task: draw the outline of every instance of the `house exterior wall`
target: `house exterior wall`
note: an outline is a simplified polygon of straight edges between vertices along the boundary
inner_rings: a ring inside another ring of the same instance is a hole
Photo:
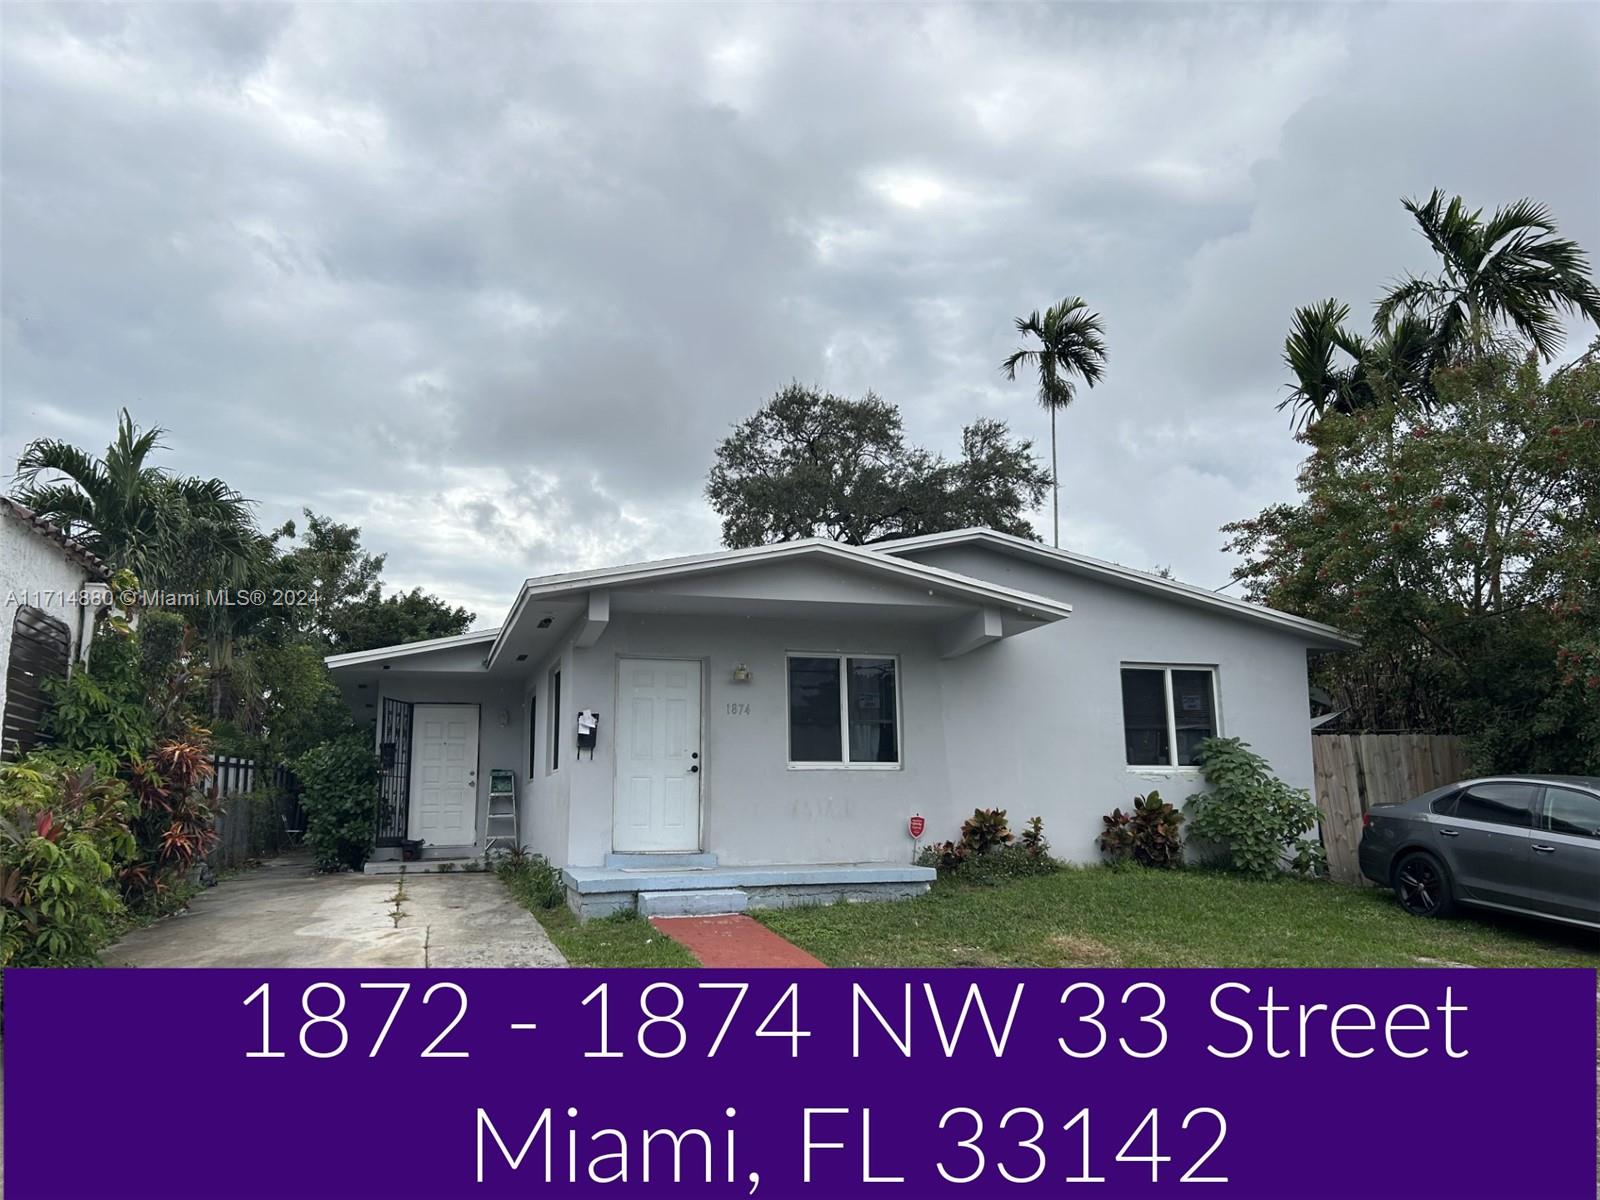
[[[1210,666],[1216,671],[1219,733],[1248,741],[1286,783],[1310,789],[1312,782],[1306,643],[1297,635],[1019,559],[982,547],[963,546],[916,552],[915,558],[932,565],[1073,604],[1071,618],[941,663],[944,734],[949,750],[950,804],[943,810],[926,809],[929,839],[951,838],[974,807],[1005,807],[1016,830],[1028,816],[1042,815],[1055,853],[1066,861],[1096,862],[1101,815],[1153,789],[1178,804],[1203,786],[1197,768],[1130,767],[1125,760],[1120,671],[1124,663]]]
[[[571,864],[570,851],[572,817],[571,796],[575,768],[575,713],[578,707],[595,706],[575,698],[572,636],[568,634],[551,654],[538,663],[522,684],[524,695],[530,698],[526,710],[531,716],[534,763],[524,795],[523,814],[524,844],[559,866]],[[551,735],[555,731],[549,689],[550,674],[559,667],[561,673],[560,722],[561,749],[560,766],[551,771]],[[602,722],[611,714],[602,708]]]
[[[520,789],[526,791],[526,743],[523,695],[516,680],[497,681],[481,674],[468,675],[438,671],[394,672],[386,673],[378,685],[375,711],[381,712],[382,700],[389,698],[421,704],[471,704],[479,706],[479,738],[475,829],[477,845],[482,846],[491,768],[510,767],[516,770]],[[523,822],[527,820],[528,806],[523,798]],[[530,841],[527,828],[521,832],[524,843]],[[381,720],[373,736],[381,740]]]
[[[10,516],[0,512],[0,711],[3,711],[7,671],[9,667],[13,629],[17,610],[25,605],[40,608],[65,624],[71,632],[74,660],[81,661],[87,656],[89,639],[85,637],[84,621],[92,616],[92,607],[78,604],[76,596],[88,586],[89,573],[69,557],[58,544]]]
[[[940,700],[939,663],[931,629],[926,626],[623,614],[613,619],[595,646],[569,651],[573,683],[563,685],[563,767],[570,811],[567,865],[600,865],[611,850],[618,660],[625,657],[698,659],[703,665],[703,726],[702,848],[717,854],[722,865],[909,861],[913,850],[905,825],[910,814],[943,804],[949,777]],[[901,767],[897,770],[795,769],[788,767],[786,652],[808,652],[897,655],[899,660]],[[594,759],[569,759],[575,711],[593,707],[601,717]],[[731,674],[739,662],[751,669],[750,682],[734,683]]]
[[[702,663],[702,846],[727,867],[793,863],[907,862],[915,852],[905,824],[914,812],[927,818],[924,842],[953,838],[975,807],[1004,807],[1015,829],[1039,814],[1058,857],[1074,862],[1095,862],[1102,814],[1154,789],[1178,804],[1203,785],[1197,769],[1130,766],[1125,761],[1120,670],[1125,663],[1205,666],[1216,671],[1219,733],[1246,739],[1289,784],[1311,787],[1306,641],[1300,635],[973,545],[916,551],[930,565],[1072,604],[1072,617],[947,659],[939,656],[937,623],[914,620],[902,604],[896,618],[812,620],[771,617],[615,612],[592,646],[576,645],[580,622],[554,643],[542,658],[493,675],[482,672],[482,647],[428,656],[429,669],[383,672],[378,694],[418,702],[469,702],[481,705],[478,816],[481,841],[490,769],[510,765],[519,775],[523,843],[561,866],[601,866],[612,849],[620,658],[691,658]],[[894,770],[798,769],[788,766],[786,653],[895,654],[899,662],[901,764]],[[576,754],[576,712],[595,709],[601,719],[594,756]],[[549,677],[558,664],[562,678],[559,719],[552,720]],[[801,578],[785,587],[792,599],[810,597]],[[742,662],[752,672],[749,682],[734,682],[733,669]],[[551,770],[551,736],[560,738],[560,765]]]

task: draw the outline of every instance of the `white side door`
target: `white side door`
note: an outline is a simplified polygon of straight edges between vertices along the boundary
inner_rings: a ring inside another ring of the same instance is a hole
[[[619,705],[616,750],[613,849],[619,852],[691,852],[700,850],[701,742],[701,664],[697,661],[623,659],[619,661]]]
[[[476,830],[479,711],[476,705],[440,705],[416,704],[413,711],[413,749],[410,800],[409,836],[429,846],[469,846],[475,842]]]

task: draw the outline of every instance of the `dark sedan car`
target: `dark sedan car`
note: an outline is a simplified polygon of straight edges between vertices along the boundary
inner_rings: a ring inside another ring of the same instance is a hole
[[[1394,889],[1402,906],[1413,915],[1441,918],[1463,904],[1503,910],[1600,929],[1600,777],[1530,776],[1489,777],[1448,785],[1398,805],[1380,807],[1366,814],[1359,852],[1362,874],[1377,884]]]

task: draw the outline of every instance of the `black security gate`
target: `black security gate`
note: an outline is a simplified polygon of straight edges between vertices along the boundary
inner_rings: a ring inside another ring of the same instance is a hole
[[[383,702],[381,723],[379,787],[376,836],[376,845],[380,847],[400,846],[406,839],[408,831],[410,763],[413,703],[386,698]]]
[[[11,636],[10,654],[6,678],[4,711],[0,723],[0,757],[20,758],[44,740],[43,723],[51,704],[46,688],[46,680],[66,678],[72,655],[72,637],[68,626],[37,607],[23,606],[16,611]]]

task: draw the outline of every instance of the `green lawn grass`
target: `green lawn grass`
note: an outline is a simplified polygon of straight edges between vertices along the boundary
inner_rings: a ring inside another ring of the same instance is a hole
[[[566,906],[555,908],[533,908],[529,906],[552,940],[573,966],[669,968],[698,966],[697,962],[686,948],[662,934],[645,920],[631,914],[580,922]]]
[[[832,966],[1328,967],[1412,966],[1456,963],[1480,966],[1573,966],[1600,968],[1600,933],[1473,912],[1448,920],[1424,920],[1404,914],[1387,891],[1286,878],[1265,881],[1208,871],[1159,871],[1086,867],[984,887],[941,879],[927,896],[916,900],[760,911],[751,915]]]

